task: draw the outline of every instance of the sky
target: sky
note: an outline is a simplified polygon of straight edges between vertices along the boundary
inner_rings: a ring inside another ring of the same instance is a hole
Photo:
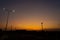
[[[9,16],[8,25],[7,29],[10,29],[12,25],[14,27],[11,28],[15,29],[15,28],[21,30],[19,29],[33,30],[41,30],[42,26],[41,28],[41,22],[43,22],[43,28],[45,29],[49,29],[60,28],[60,0],[0,0],[0,28],[4,29],[6,26],[7,14],[9,13],[5,10],[4,12],[3,8],[10,10],[15,10],[15,12],[10,12]]]

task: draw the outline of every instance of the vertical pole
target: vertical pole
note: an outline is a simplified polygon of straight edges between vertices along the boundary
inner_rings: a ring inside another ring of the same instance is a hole
[[[6,23],[6,25],[5,32],[7,30],[8,24],[9,15],[9,11],[8,11]]]
[[[16,32],[16,28],[15,26],[15,30]]]
[[[12,30],[12,24],[11,26],[11,32]]]
[[[41,22],[42,32],[43,30],[43,22]]]

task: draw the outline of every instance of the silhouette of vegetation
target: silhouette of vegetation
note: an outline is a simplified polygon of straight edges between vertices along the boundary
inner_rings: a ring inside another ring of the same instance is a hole
[[[60,32],[58,31],[45,31],[47,32],[43,31],[30,31],[22,30],[10,31],[1,31],[0,29],[0,40],[59,40],[60,38],[60,34],[59,36]]]

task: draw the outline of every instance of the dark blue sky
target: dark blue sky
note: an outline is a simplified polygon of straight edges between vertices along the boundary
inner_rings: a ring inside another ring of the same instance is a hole
[[[47,27],[47,28],[51,28],[57,27],[58,29],[57,25],[58,26],[57,24],[60,24],[60,0],[0,0],[0,23],[5,24],[6,23],[6,19],[7,13],[3,13],[5,12],[1,9],[5,8],[10,10],[14,10],[13,9],[17,12],[13,13],[10,13],[9,21],[9,25],[11,25],[11,24],[15,26],[21,26],[24,25],[22,26],[27,25],[31,25],[32,27],[32,23],[34,25],[38,25],[39,26],[41,21],[42,21],[46,24],[43,25]],[[50,26],[51,24],[51,27]],[[54,27],[52,27],[52,26],[53,26]],[[60,28],[60,27],[59,26],[59,28]]]

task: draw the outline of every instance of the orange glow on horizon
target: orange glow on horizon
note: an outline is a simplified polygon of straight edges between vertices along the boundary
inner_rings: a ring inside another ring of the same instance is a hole
[[[20,25],[22,26],[19,25],[17,29],[21,29],[30,30],[41,30],[41,27],[36,25]]]
[[[24,20],[21,22],[19,22],[13,23],[17,25],[15,25],[16,27],[16,28],[20,30],[20,29],[31,30],[42,30],[41,23],[41,21],[37,21],[39,20],[35,21],[31,20],[33,21],[27,21],[29,20],[25,21]],[[53,20],[43,20],[43,29],[48,29],[53,28],[57,28],[57,24],[56,26],[57,23]]]
[[[18,21],[9,22],[9,23],[8,27],[9,25],[8,29],[11,29],[10,25],[11,26],[12,24],[14,30],[15,26],[17,30],[25,30],[23,29],[28,30],[42,30],[41,24],[41,20],[36,20],[38,19],[34,20],[30,19],[32,20],[26,20],[28,19],[20,21],[16,20]],[[57,28],[57,25],[56,24],[58,23],[53,20],[44,20],[43,18],[42,22],[43,20],[43,29],[47,29],[54,28],[52,29]],[[5,25],[4,23],[3,27]]]

